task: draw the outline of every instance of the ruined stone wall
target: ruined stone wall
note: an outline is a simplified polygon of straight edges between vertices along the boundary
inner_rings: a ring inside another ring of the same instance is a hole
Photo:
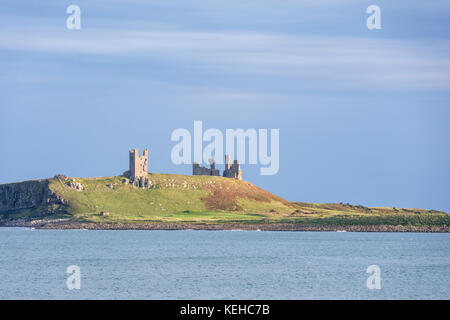
[[[205,167],[203,167],[196,163],[194,163],[193,166],[193,175],[199,175],[216,176],[220,176],[220,171],[218,170],[213,166],[209,169]]]
[[[233,164],[230,163],[230,156],[226,154],[225,159],[225,169],[223,173],[223,177],[232,178],[242,180],[242,171],[239,164],[237,160],[234,160]],[[220,171],[217,169],[215,169],[215,162],[213,158],[209,159],[211,167],[210,169],[201,166],[197,163],[193,163],[193,175],[220,176]]]

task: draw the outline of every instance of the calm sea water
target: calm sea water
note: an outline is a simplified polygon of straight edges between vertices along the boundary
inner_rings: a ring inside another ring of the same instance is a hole
[[[106,231],[60,230],[34,230],[23,228],[0,228],[0,299],[292,299],[450,299],[450,234],[397,233],[280,232],[216,231]],[[81,290],[68,290],[66,284],[66,268],[70,265],[78,265],[81,271]],[[369,290],[366,286],[367,275],[366,270],[369,265],[378,265],[381,270],[381,290]]]

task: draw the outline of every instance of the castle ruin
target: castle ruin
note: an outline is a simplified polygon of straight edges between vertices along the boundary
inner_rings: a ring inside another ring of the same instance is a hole
[[[220,171],[217,169],[215,169],[215,162],[213,158],[211,158],[210,160],[209,158],[210,168],[210,169],[200,166],[198,163],[194,162],[193,167],[193,175],[201,175],[216,176],[220,176]]]
[[[234,178],[240,180],[242,180],[242,171],[239,164],[237,160],[233,160],[233,164],[231,164],[229,155],[225,155],[225,169],[223,173],[223,177]]]
[[[239,164],[237,160],[234,160],[233,164],[231,164],[229,155],[225,155],[225,169],[223,173],[223,177],[232,178],[239,179],[237,180],[242,180],[242,171]],[[215,163],[214,159],[209,159],[210,165],[210,169],[201,166],[197,163],[193,163],[193,175],[201,175],[216,176],[220,176],[220,171],[217,169],[215,169]]]
[[[138,149],[129,150],[129,173],[128,173],[130,180],[133,185],[138,187],[145,188],[149,187],[148,170],[148,149],[145,149],[142,156],[139,156]]]
[[[144,149],[142,156],[139,155],[138,149],[131,149],[129,152],[129,170],[128,170],[122,174],[129,178],[131,185],[142,188],[150,188],[151,183],[148,177],[148,162],[149,154],[148,149]],[[237,160],[233,160],[233,164],[231,164],[229,155],[225,155],[225,169],[223,173],[223,177],[232,178],[242,180],[242,171]],[[194,162],[193,167],[193,175],[220,176],[220,170],[215,168],[215,159],[209,158],[210,168],[200,166],[199,164]]]

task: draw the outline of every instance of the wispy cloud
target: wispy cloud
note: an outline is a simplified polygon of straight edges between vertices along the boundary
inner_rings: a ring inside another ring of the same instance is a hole
[[[66,30],[40,29],[31,32],[27,29],[0,29],[0,50],[16,51],[70,56],[74,54],[123,59],[135,59],[159,62],[192,65],[198,68],[224,73],[278,76],[295,78],[319,83],[330,82],[358,86],[370,86],[390,88],[421,88],[450,89],[450,65],[450,42],[428,43],[402,40],[296,35],[254,32],[211,32],[176,30],[149,31],[144,29],[86,29],[76,32]],[[436,55],[436,51],[442,54]]]

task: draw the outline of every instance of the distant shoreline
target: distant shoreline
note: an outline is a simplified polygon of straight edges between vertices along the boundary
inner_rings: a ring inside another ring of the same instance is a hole
[[[415,226],[393,225],[313,225],[290,223],[276,223],[254,224],[231,223],[215,224],[183,223],[168,223],[163,222],[153,223],[93,223],[83,222],[53,221],[13,221],[0,224],[0,227],[32,227],[36,229],[55,230],[85,229],[90,230],[209,230],[213,231],[228,230],[257,231],[295,231],[354,232],[411,232],[434,233],[450,233],[450,227],[444,226]]]

